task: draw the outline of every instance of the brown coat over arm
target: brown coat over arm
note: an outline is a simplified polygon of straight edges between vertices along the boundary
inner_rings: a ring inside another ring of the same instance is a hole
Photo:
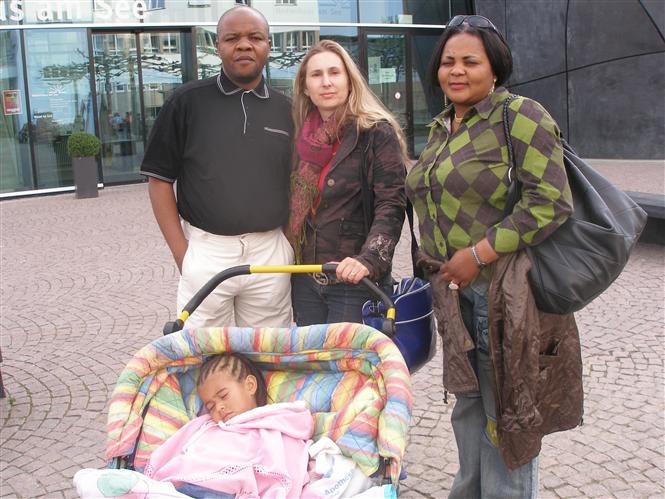
[[[500,451],[508,468],[512,470],[526,463],[539,454],[543,435],[569,429],[581,424],[583,413],[582,363],[579,335],[573,315],[550,315],[537,310],[529,285],[527,275],[531,265],[525,251],[519,251],[502,257],[493,264],[493,275],[489,291],[488,311],[489,343],[494,375],[497,424]],[[433,290],[434,308],[443,342],[443,382],[446,389],[452,393],[461,394],[478,391],[478,383],[467,353],[476,347],[461,318],[458,293],[450,290],[438,271],[441,262],[421,253],[419,264],[429,273]]]

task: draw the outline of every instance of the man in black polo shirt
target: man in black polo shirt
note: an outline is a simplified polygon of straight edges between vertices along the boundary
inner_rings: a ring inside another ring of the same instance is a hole
[[[181,273],[177,302],[179,312],[194,294],[216,273],[236,264],[280,265],[293,263],[293,251],[280,229],[287,221],[292,132],[291,107],[287,98],[267,85],[261,74],[271,49],[267,20],[255,9],[240,5],[229,10],[219,19],[217,48],[222,61],[222,70],[217,77],[185,84],[174,91],[161,110],[154,125],[140,172],[149,177],[149,194],[155,217]],[[239,325],[243,326],[287,326],[291,325],[290,277],[287,273],[233,277],[218,287],[186,322],[188,327]],[[176,183],[177,202],[173,187]]]

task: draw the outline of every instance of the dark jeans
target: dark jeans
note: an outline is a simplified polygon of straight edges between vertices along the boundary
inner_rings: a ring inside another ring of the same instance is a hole
[[[370,291],[361,284],[357,285],[342,283],[327,285],[320,285],[308,274],[292,274],[292,302],[296,324],[300,326],[341,322],[351,322],[362,323],[362,305],[373,297]]]

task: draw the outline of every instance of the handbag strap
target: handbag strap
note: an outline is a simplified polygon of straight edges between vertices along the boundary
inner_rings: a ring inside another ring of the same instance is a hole
[[[517,169],[509,121],[509,104],[519,96],[512,94],[504,101],[503,110],[503,125],[506,144],[508,152],[508,160],[509,164],[508,177],[510,184],[508,188],[508,192],[506,204],[504,210],[504,217],[510,215],[521,196],[522,185],[517,176]]]
[[[424,273],[422,269],[416,264],[417,260],[418,247],[418,243],[415,236],[414,227],[414,211],[413,206],[411,202],[407,196],[406,203],[406,214],[409,224],[411,240],[412,273],[414,277],[424,278]]]

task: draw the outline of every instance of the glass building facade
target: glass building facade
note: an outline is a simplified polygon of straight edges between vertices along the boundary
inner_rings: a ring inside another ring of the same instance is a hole
[[[364,71],[372,89],[392,111],[406,132],[410,153],[416,157],[426,141],[426,125],[442,107],[442,92],[426,88],[423,82],[431,53],[447,19],[454,14],[470,12],[470,2],[461,0],[50,0],[0,0],[0,92],[2,96],[2,114],[0,118],[0,198],[73,189],[72,165],[66,149],[67,138],[75,131],[87,131],[100,137],[103,146],[98,158],[99,178],[104,185],[144,181],[138,172],[149,133],[163,104],[176,87],[186,82],[216,75],[221,65],[216,49],[216,23],[222,13],[237,4],[248,4],[262,12],[270,23],[272,49],[264,74],[271,85],[290,95],[296,69],[307,50],[320,39],[334,39],[346,47]]]

